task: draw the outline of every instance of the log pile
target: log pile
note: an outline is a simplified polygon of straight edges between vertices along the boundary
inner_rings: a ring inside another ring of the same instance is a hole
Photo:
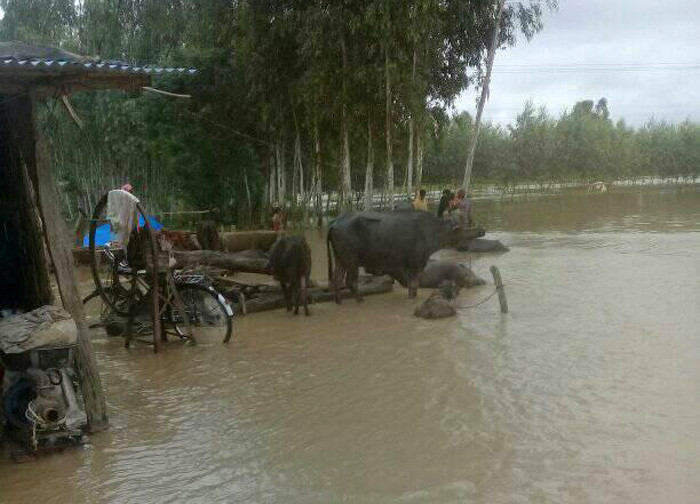
[[[268,258],[264,252],[256,251],[247,251],[231,253],[207,250],[191,251],[181,251],[173,250],[172,252],[179,268],[191,268],[201,266],[210,266],[219,268],[234,272],[243,272],[269,274],[267,267]]]

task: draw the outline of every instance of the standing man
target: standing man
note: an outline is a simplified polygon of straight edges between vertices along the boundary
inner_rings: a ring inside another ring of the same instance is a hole
[[[465,224],[469,227],[471,227],[473,223],[471,213],[471,205],[469,200],[466,196],[466,191],[462,188],[458,190],[458,191],[456,196],[451,205],[452,209],[451,210],[455,215],[457,223],[461,224]]]

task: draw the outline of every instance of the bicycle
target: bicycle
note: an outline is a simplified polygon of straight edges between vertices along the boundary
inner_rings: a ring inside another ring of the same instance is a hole
[[[133,333],[143,334],[160,326],[160,339],[165,342],[169,335],[194,342],[216,340],[226,343],[231,339],[233,331],[233,311],[227,300],[213,286],[211,281],[206,275],[171,269],[166,257],[158,253],[157,244],[150,240],[151,232],[150,224],[141,206],[137,204],[137,214],[141,227],[133,230],[127,249],[113,247],[110,241],[96,247],[96,235],[99,228],[110,222],[106,217],[107,193],[96,204],[90,224],[89,245],[91,260],[91,270],[96,289],[92,294],[84,299],[84,303],[95,297],[99,296],[110,311],[117,316],[127,319],[125,346],[129,346]],[[154,293],[158,296],[158,324],[153,320],[143,322],[143,315],[149,312],[149,303],[153,302]],[[157,337],[154,330],[154,344]]]

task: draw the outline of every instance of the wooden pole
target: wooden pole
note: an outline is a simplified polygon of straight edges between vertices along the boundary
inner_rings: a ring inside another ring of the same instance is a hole
[[[496,287],[498,295],[501,311],[504,314],[508,313],[508,306],[506,296],[502,279],[500,272],[496,266],[493,264],[490,268]]]
[[[158,89],[148,86],[144,86],[141,88],[145,91],[152,93],[175,98],[188,99],[192,98],[190,94],[182,94],[170,92]]]
[[[492,70],[495,55],[498,45],[498,39],[500,31],[500,22],[505,0],[499,0],[494,27],[487,54],[486,69],[486,73],[478,106],[472,134],[470,141],[467,158],[465,166],[465,172],[462,186],[465,190],[469,189],[474,157],[481,124],[481,120],[485,103],[489,95],[489,89]]]
[[[139,203],[137,203],[137,212],[144,217],[144,225],[147,230],[149,252],[152,258],[151,279],[152,288],[151,291],[151,316],[153,327],[154,349],[154,353],[158,353],[161,349],[162,345],[162,341],[165,336],[161,324],[161,314],[160,305],[161,289],[165,287],[161,284],[159,270],[160,266],[159,261],[159,248],[156,236],[154,231],[148,222],[147,215]]]
[[[106,405],[101,381],[81,300],[75,279],[72,252],[66,239],[68,232],[60,212],[57,190],[45,141],[40,131],[36,126],[36,100],[32,98],[31,132],[26,132],[35,135],[35,166],[28,165],[28,169],[35,174],[36,191],[48,249],[55,268],[56,281],[65,309],[70,313],[78,328],[78,341],[76,357],[81,389],[88,419],[88,430],[94,432],[106,429],[108,425]]]

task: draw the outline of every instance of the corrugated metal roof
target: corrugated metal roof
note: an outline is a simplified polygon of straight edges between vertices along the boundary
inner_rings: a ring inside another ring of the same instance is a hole
[[[137,73],[152,75],[173,73],[194,74],[198,72],[195,68],[175,67],[142,66],[129,64],[123,62],[105,61],[96,61],[84,62],[60,60],[36,58],[30,59],[22,59],[11,57],[9,58],[0,58],[0,64],[6,67],[23,67],[28,68],[32,67],[38,70],[42,68],[51,69],[51,68],[72,69],[83,71],[95,71]]]
[[[153,65],[142,65],[113,60],[103,60],[93,57],[78,55],[55,47],[15,42],[0,42],[0,94],[10,94],[33,90],[36,94],[46,96],[98,89],[120,88],[125,89],[135,89],[149,85],[152,76],[172,74],[192,75],[197,73],[197,69],[182,67],[165,67]]]

